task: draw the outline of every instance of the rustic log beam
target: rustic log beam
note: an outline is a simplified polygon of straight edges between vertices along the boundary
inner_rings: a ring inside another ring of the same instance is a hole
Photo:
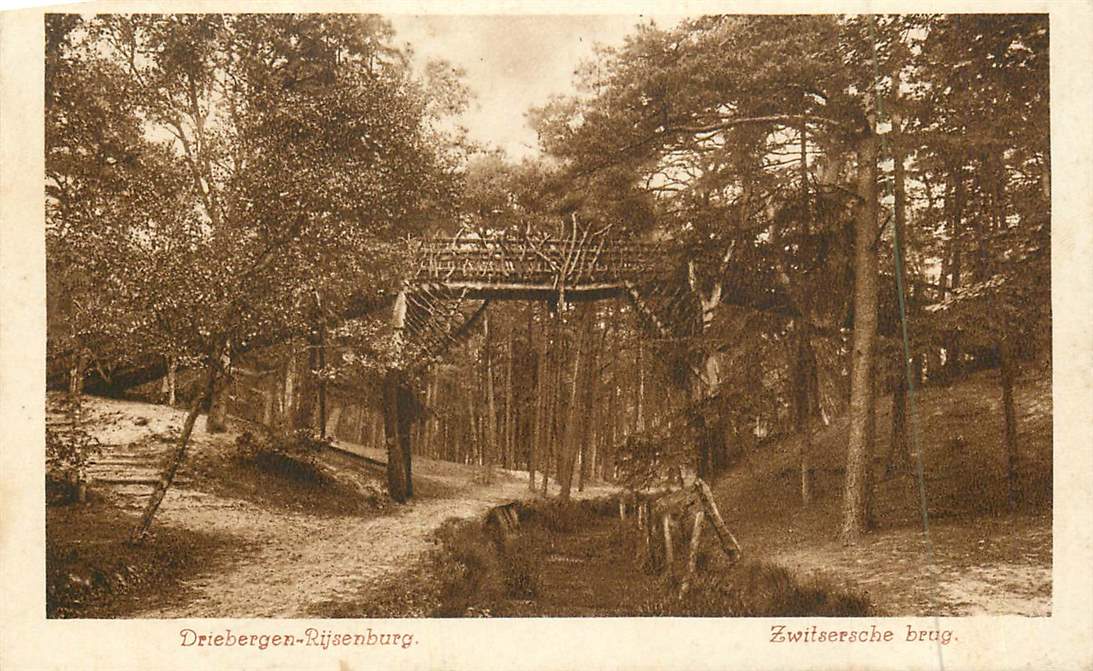
[[[690,589],[692,579],[697,567],[697,560],[701,538],[701,533],[704,521],[704,511],[698,510],[695,514],[690,543],[687,567],[686,572],[681,585],[680,594],[681,599]]]
[[[726,525],[718,509],[710,488],[702,478],[695,478],[695,488],[701,500],[706,511],[709,515],[713,526],[721,544],[722,548],[733,563],[739,560],[742,551],[737,541]]]

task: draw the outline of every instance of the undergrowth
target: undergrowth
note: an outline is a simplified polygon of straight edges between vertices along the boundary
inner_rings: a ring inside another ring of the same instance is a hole
[[[181,578],[200,570],[207,570],[216,557],[224,555],[240,541],[230,536],[166,527],[156,528],[151,536],[139,545],[130,545],[127,538],[139,519],[135,516],[121,513],[106,503],[48,509],[46,519],[46,614],[48,618],[124,617],[126,613],[152,603],[162,604],[170,599]]]
[[[764,616],[865,616],[873,611],[867,599],[826,581],[801,581],[781,566],[760,562],[748,562],[723,570],[711,560],[709,547],[702,551],[699,571],[687,595],[681,599],[678,591],[682,561],[677,561],[673,571],[651,574],[636,563],[633,530],[614,519],[615,499],[565,503],[550,501],[518,506],[520,525],[514,534],[502,534],[497,526],[478,520],[448,521],[434,534],[435,547],[423,564],[352,602],[325,603],[312,613],[324,617],[406,617],[649,616],[759,617]]]
[[[237,437],[235,443],[237,459],[244,463],[250,463],[262,469],[289,479],[312,484],[324,484],[331,479],[319,466],[318,455],[321,450],[330,445],[331,440],[316,438],[308,428],[292,432],[284,433],[267,431],[256,434],[246,430]]]

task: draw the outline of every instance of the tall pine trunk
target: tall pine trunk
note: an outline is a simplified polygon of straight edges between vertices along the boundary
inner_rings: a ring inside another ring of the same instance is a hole
[[[875,423],[875,375],[878,297],[877,256],[877,194],[876,190],[877,138],[870,127],[858,143],[858,194],[860,198],[855,215],[855,246],[854,325],[852,342],[851,387],[847,460],[840,540],[845,543],[855,543],[868,528],[870,486]]]
[[[886,477],[894,471],[906,467],[910,462],[910,445],[907,418],[908,386],[906,367],[911,362],[905,361],[902,348],[896,348],[900,352],[898,359],[900,363],[897,367],[892,398],[891,419],[891,431],[888,457],[886,461],[885,473]],[[901,242],[897,247],[894,272],[898,273],[897,287],[907,287],[906,274],[906,177],[901,118],[897,112],[892,119],[895,138],[893,145],[894,175],[894,237]],[[899,77],[897,73],[895,80],[898,92]]]
[[[589,475],[589,469],[593,451],[595,393],[596,377],[596,370],[598,366],[599,348],[591,346],[593,338],[589,337],[587,341],[589,348],[584,384],[583,402],[578,410],[580,414],[580,436],[578,482],[578,491],[584,491],[585,483]],[[594,321],[594,314],[587,316],[590,328]]]
[[[557,460],[559,470],[558,479],[560,490],[559,499],[564,502],[570,500],[574,464],[579,447],[580,435],[578,414],[579,410],[578,395],[583,343],[578,335],[578,341],[574,348],[570,381],[569,387],[567,415],[559,458]]]
[[[397,371],[389,370],[385,376],[383,384],[383,401],[384,439],[386,446],[387,458],[386,471],[388,492],[391,499],[399,503],[405,502],[409,497],[408,480],[403,452],[405,442],[401,434],[406,421],[400,416],[401,407],[400,396],[401,377]]]
[[[486,419],[485,429],[486,433],[483,449],[483,481],[488,484],[492,482],[494,461],[497,455],[498,441],[497,412],[496,414],[492,344],[492,336],[488,311],[483,317],[483,326],[485,338],[485,361]]]
[[[538,340],[537,353],[535,409],[533,421],[533,428],[529,456],[528,474],[529,478],[529,489],[535,492],[535,475],[538,461],[544,453],[543,444],[543,438],[545,434],[544,426],[546,419],[546,383],[547,374],[546,365],[546,352],[547,344],[545,333],[541,333]],[[532,336],[531,321],[529,317],[529,343]],[[545,477],[546,469],[544,460],[544,465],[540,467]]]
[[[514,340],[511,328],[508,333],[506,352],[506,357],[504,399],[504,453],[503,468],[515,468],[515,446],[513,400],[513,348]]]
[[[1012,347],[1007,341],[1003,340],[997,348],[1000,362],[1000,379],[1002,390],[1002,405],[1004,421],[1004,436],[1005,444],[1008,503],[1011,510],[1015,510],[1019,502],[1018,461],[1018,441],[1016,411],[1013,391],[1015,374]]]
[[[811,464],[812,436],[811,420],[814,403],[811,380],[814,373],[812,369],[814,364],[808,332],[803,320],[797,320],[797,343],[793,371],[795,428],[799,438],[800,490],[802,505],[807,506],[812,502],[813,482],[813,474]]]

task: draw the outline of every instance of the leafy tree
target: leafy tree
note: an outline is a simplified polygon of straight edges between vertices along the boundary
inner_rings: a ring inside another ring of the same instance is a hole
[[[377,261],[397,236],[422,226],[452,201],[451,155],[439,150],[443,134],[433,113],[437,108],[420,82],[414,79],[404,55],[390,46],[391,28],[379,18],[336,15],[113,15],[96,17],[87,28],[82,58],[99,58],[124,73],[125,86],[105,87],[104,98],[123,101],[145,122],[133,129],[159,141],[162,156],[181,166],[187,204],[177,210],[188,216],[147,218],[141,226],[115,223],[148,252],[130,287],[124,313],[161,326],[162,341],[141,338],[139,346],[153,350],[168,341],[200,357],[206,380],[189,413],[174,456],[133,538],[142,537],[185,452],[197,414],[228,372],[232,354],[254,346],[306,335],[317,325],[316,302],[328,313],[338,314],[363,292],[375,291]]]

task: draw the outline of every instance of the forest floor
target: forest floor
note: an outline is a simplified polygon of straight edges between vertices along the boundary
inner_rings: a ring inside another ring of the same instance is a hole
[[[890,436],[889,398],[880,400],[877,421],[878,440],[873,461],[875,528],[854,546],[836,542],[848,432],[845,416],[820,430],[814,440],[812,463],[815,470],[814,501],[807,507],[800,504],[799,442],[791,440],[754,450],[713,487],[722,511],[746,553],[779,563],[804,578],[816,577],[851,586],[865,594],[878,612],[893,615],[951,615],[1006,614],[1045,616],[1051,613],[1052,575],[1052,412],[1050,371],[1026,371],[1015,390],[1018,423],[1020,485],[1016,510],[1008,509],[998,371],[983,371],[946,387],[930,387],[915,395],[930,534],[924,535],[916,469],[912,466],[883,477]]]
[[[139,549],[124,544],[151,487],[126,482],[126,476],[153,474],[182,423],[182,410],[136,402],[88,399],[89,423],[105,446],[97,474],[115,484],[94,486],[90,503],[47,508],[48,605],[50,617],[284,617],[434,614],[435,593],[416,606],[406,585],[431,580],[428,564],[444,542],[444,525],[481,516],[496,505],[530,498],[525,474],[497,469],[492,485],[477,484],[475,467],[415,457],[415,498],[409,505],[393,506],[383,494],[382,452],[347,443],[323,455],[321,482],[294,481],[239,460],[235,432],[210,436],[199,422],[187,466],[157,515],[154,538]],[[774,441],[741,454],[735,468],[712,485],[719,507],[744,549],[746,563],[730,569],[712,552],[708,572],[754,582],[754,574],[784,585],[820,585],[826,593],[866,599],[869,613],[892,615],[1050,614],[1052,589],[1052,438],[1050,372],[1026,371],[1016,388],[1020,450],[1020,487],[1017,510],[1008,509],[997,371],[985,371],[946,387],[928,388],[916,397],[930,535],[924,535],[915,468],[905,468],[883,477],[889,429],[887,398],[878,407],[878,443],[873,464],[875,479],[874,529],[855,545],[845,546],[835,540],[841,505],[847,429],[844,417],[817,431],[813,446],[814,501],[800,506],[797,441]],[[608,517],[562,533],[531,534],[522,542],[542,581],[535,599],[464,594],[453,614],[488,614],[617,615],[661,612],[658,605],[643,606],[664,580],[621,568],[619,553],[632,554]],[[473,535],[453,546],[479,562],[497,560],[478,556],[486,541]],[[611,489],[596,485],[584,497],[608,495]],[[769,573],[785,568],[792,579]]]
[[[181,484],[170,489],[153,525],[155,536],[138,549],[123,543],[152,487],[126,483],[92,487],[90,503],[47,508],[47,558],[52,616],[158,618],[189,617],[304,617],[319,606],[360,592],[373,583],[385,583],[413,568],[430,546],[432,533],[446,521],[480,516],[493,506],[529,497],[526,476],[496,468],[492,485],[476,483],[477,468],[415,457],[415,498],[407,505],[393,505],[382,494],[382,472],[373,465],[331,450],[321,460],[331,478],[321,483],[293,482],[238,461],[234,449],[235,431],[210,436],[199,419]],[[136,402],[88,398],[85,404],[89,425],[105,445],[102,460],[115,463],[114,468],[140,475],[157,465],[155,458],[142,461],[135,454],[165,454],[185,415],[182,410]],[[377,459],[383,456],[353,445],[341,446]],[[584,495],[604,490],[591,488]]]

